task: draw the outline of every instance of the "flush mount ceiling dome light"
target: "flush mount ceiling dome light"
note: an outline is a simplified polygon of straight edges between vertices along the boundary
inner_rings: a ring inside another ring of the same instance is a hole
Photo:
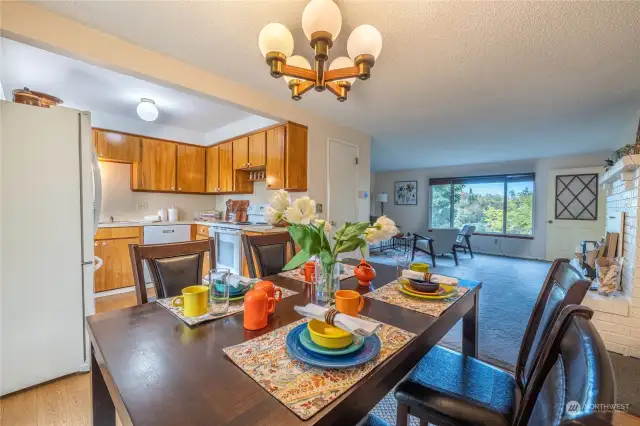
[[[332,0],[311,0],[306,6],[302,15],[302,28],[314,51],[314,70],[304,57],[298,55],[292,56],[294,44],[292,35],[284,25],[277,23],[270,23],[263,28],[259,35],[259,48],[270,68],[270,73],[275,79],[283,76],[291,91],[292,99],[299,100],[303,94],[312,88],[322,92],[328,88],[341,102],[345,101],[355,79],[366,80],[370,77],[370,71],[381,51],[382,39],[380,32],[372,25],[360,25],[350,35],[347,42],[347,49],[349,56],[336,58],[326,70],[325,66],[329,58],[329,51],[341,31],[342,18],[339,8]]]
[[[141,101],[137,107],[137,114],[142,120],[151,122],[156,120],[158,116],[158,110],[153,100],[145,98],[142,98]]]

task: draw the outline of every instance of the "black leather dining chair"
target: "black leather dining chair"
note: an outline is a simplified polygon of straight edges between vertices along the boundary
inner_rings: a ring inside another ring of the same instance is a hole
[[[438,346],[433,347],[419,363],[409,377],[397,387],[395,395],[398,402],[397,425],[406,426],[409,414],[415,415],[422,420],[437,424],[449,425],[512,424],[515,413],[514,408],[524,391],[534,369],[537,357],[554,323],[565,306],[581,303],[590,285],[569,263],[568,259],[560,259],[553,262],[535,304],[522,340],[515,371],[515,377],[508,372],[474,358],[465,356],[461,353]]]
[[[203,268],[205,256],[209,252],[210,267],[215,270],[215,252],[214,239],[164,244],[154,244],[146,245],[130,244],[129,249],[135,284],[138,305],[148,302],[144,272],[144,261],[147,261],[157,298],[164,298],[178,296],[184,287],[202,284]]]
[[[556,317],[538,356],[529,381],[522,393],[511,394],[508,387],[494,388],[495,394],[486,393],[494,404],[495,412],[489,416],[480,401],[476,401],[475,411],[470,400],[462,406],[450,405],[444,400],[440,402],[443,409],[436,413],[421,401],[417,401],[413,414],[420,417],[421,425],[429,423],[440,426],[460,425],[521,426],[542,426],[575,425],[595,426],[611,424],[614,413],[612,405],[615,401],[615,379],[610,357],[596,329],[590,319],[594,313],[588,308],[577,305],[569,305]],[[420,397],[419,384],[406,381],[398,391],[414,398]],[[466,382],[466,386],[477,389],[487,385],[487,375],[484,382]],[[454,413],[460,408],[465,413],[453,418],[443,411]],[[374,415],[363,424],[368,426],[376,423]],[[507,405],[513,414],[506,416],[504,410]]]
[[[261,235],[242,235],[243,248],[248,268],[250,278],[259,278],[264,277],[282,272],[284,267],[288,261],[287,259],[295,254],[293,240],[288,232],[277,233]]]

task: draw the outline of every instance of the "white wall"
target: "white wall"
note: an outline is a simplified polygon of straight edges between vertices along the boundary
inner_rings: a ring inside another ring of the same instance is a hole
[[[530,240],[489,236],[473,236],[472,245],[476,251],[481,252],[536,259],[544,259],[546,248],[546,216],[548,171],[554,169],[595,166],[601,165],[610,153],[603,153],[522,161],[446,167],[384,172],[377,172],[372,180],[373,187],[371,194],[372,201],[379,192],[386,192],[389,196],[389,202],[385,204],[385,213],[400,225],[403,232],[425,232],[429,225],[429,178],[471,176],[522,173],[535,173],[534,238]],[[402,180],[418,180],[418,202],[417,206],[393,205],[394,182]],[[380,214],[380,204],[373,201],[376,215]]]
[[[113,216],[115,221],[134,220],[140,220],[146,215],[155,215],[160,208],[175,206],[178,210],[180,220],[192,220],[196,212],[216,208],[216,196],[210,195],[168,194],[162,193],[136,192],[130,191],[130,164],[99,162],[102,175],[103,193],[100,221],[109,221],[109,217]],[[145,210],[137,210],[138,202],[146,202],[149,207]]]
[[[181,61],[141,47],[25,2],[2,2],[3,18],[0,23],[4,36],[14,39],[116,71],[180,89],[202,93],[243,108],[253,113],[279,121],[292,121],[308,127],[308,194],[318,202],[327,205],[327,141],[329,137],[353,143],[360,147],[360,163],[358,180],[361,190],[370,190],[371,136],[348,127],[339,125],[325,118],[307,111],[291,100],[280,100],[231,80],[226,79]],[[359,220],[367,220],[369,216],[370,200],[358,200]]]

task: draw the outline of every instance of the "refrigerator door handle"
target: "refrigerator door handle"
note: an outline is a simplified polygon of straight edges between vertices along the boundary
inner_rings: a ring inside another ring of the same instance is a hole
[[[94,232],[97,231],[98,227],[101,210],[102,192],[102,188],[101,173],[95,150],[92,150],[92,155],[94,191]]]

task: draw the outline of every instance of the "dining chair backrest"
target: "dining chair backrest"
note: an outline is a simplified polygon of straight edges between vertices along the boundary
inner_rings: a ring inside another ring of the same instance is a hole
[[[578,271],[570,265],[568,259],[558,259],[553,262],[541,289],[529,319],[521,344],[516,365],[516,379],[519,386],[523,390],[530,376],[540,349],[552,326],[563,308],[568,305],[581,303],[590,285]]]
[[[476,226],[472,225],[469,225],[466,230],[465,229],[464,235],[471,236],[473,235],[476,229]]]
[[[616,385],[612,363],[604,343],[590,319],[594,312],[584,306],[570,305],[564,308],[549,334],[549,338],[544,344],[537,364],[521,400],[514,423],[519,426],[532,425],[609,425],[613,419],[613,405],[616,401]]]
[[[284,267],[288,261],[287,259],[294,254],[294,247],[293,242],[289,233],[285,232],[261,235],[242,235],[243,248],[247,263],[249,274],[251,278],[260,278],[276,274],[282,272]]]
[[[435,255],[445,254],[449,254],[452,252],[453,248],[456,243],[457,236],[460,231],[456,228],[446,228],[442,229],[434,229],[430,232],[425,235],[426,236],[433,239],[433,249]]]
[[[211,268],[215,268],[215,254],[214,239],[176,243],[147,245],[129,244],[129,250],[134,276],[137,300],[137,304],[143,304],[148,302],[144,272],[144,264],[146,260],[154,286],[157,298],[173,297],[181,294],[181,290],[188,286],[202,284],[203,266],[205,254],[209,253]]]

